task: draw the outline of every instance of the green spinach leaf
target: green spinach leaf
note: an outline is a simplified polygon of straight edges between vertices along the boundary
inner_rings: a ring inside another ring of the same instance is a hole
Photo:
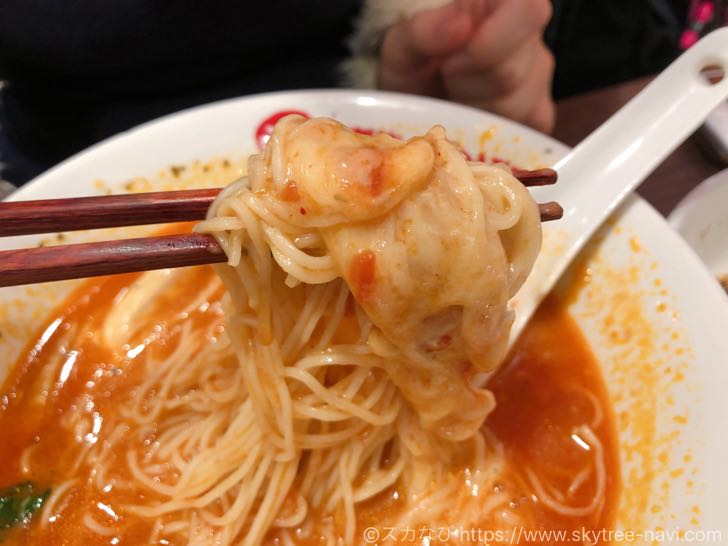
[[[0,489],[0,533],[13,527],[18,524],[26,525],[30,522],[33,515],[43,504],[50,492],[50,489],[42,490],[36,486],[33,482],[27,481],[4,489]]]

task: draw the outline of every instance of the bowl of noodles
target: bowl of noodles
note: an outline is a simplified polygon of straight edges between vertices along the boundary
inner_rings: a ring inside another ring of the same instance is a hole
[[[728,305],[710,274],[653,209],[638,197],[631,198],[594,237],[506,355],[511,299],[539,253],[559,253],[558,225],[539,225],[534,199],[511,177],[509,165],[527,168],[547,167],[568,151],[561,143],[499,117],[436,100],[376,92],[313,91],[268,94],[218,103],[169,116],[106,141],[52,169],[12,196],[12,200],[225,186],[204,222],[192,225],[138,227],[3,239],[2,249],[191,230],[214,234],[229,257],[226,264],[0,289],[0,540],[8,544],[551,544],[727,542],[728,441],[719,433],[728,405],[725,395]],[[558,186],[531,192],[538,201],[559,200]]]

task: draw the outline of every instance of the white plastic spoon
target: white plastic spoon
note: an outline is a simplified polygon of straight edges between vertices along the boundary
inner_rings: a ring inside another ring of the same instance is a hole
[[[697,128],[717,105],[728,97],[728,27],[712,32],[683,54],[627,104],[554,166],[560,179],[556,185],[537,193],[538,201],[557,200],[564,208],[564,217],[547,228],[558,232],[559,252],[545,252],[540,255],[530,277],[512,301],[516,314],[511,336],[511,344],[515,341],[538,306],[597,229],[639,184],[680,144]],[[721,66],[727,75],[719,82],[711,85],[699,72],[707,66]]]

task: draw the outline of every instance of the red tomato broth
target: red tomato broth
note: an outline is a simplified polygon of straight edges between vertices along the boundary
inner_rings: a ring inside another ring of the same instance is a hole
[[[598,426],[593,427],[593,432],[602,444],[606,474],[606,497],[604,505],[597,517],[561,517],[531,498],[531,491],[524,491],[523,500],[534,513],[542,528],[558,530],[582,527],[593,530],[610,529],[616,516],[617,503],[621,487],[618,444],[616,424],[600,368],[580,330],[559,299],[550,295],[543,303],[502,366],[488,384],[496,398],[496,409],[488,418],[487,425],[504,444],[507,458],[518,469],[531,468],[545,482],[559,491],[565,491],[577,473],[590,462],[592,455],[581,438],[574,439],[576,427],[590,422],[596,412],[589,395],[598,403],[603,416]],[[593,475],[575,493],[568,504],[575,506],[587,505],[595,488]]]
[[[201,286],[214,274],[210,268],[195,268],[195,284],[186,283],[163,297],[163,301],[149,310],[160,336],[134,359],[113,352],[98,342],[98,331],[117,294],[136,279],[136,273],[89,280],[80,286],[52,315],[16,364],[1,391],[0,428],[3,432],[0,455],[0,488],[30,479],[41,486],[52,488],[81,474],[85,470],[72,471],[82,442],[61,421],[75,412],[97,413],[102,422],[98,440],[108,433],[106,425],[114,422],[116,404],[133,394],[144,372],[144,359],[153,352],[161,356],[175,349],[174,317],[191,296],[188,286]],[[514,468],[529,466],[554,487],[565,488],[585,459],[571,438],[574,427],[590,419],[594,409],[582,393],[585,389],[598,399],[605,416],[600,426],[594,430],[604,447],[608,481],[605,506],[598,517],[561,517],[538,504],[520,471],[508,478],[518,485],[518,509],[533,529],[611,529],[619,492],[618,454],[615,427],[599,368],[578,329],[560,302],[550,299],[542,307],[502,369],[489,381],[499,405],[486,423],[502,442]],[[45,545],[68,544],[109,544],[109,539],[90,533],[82,523],[83,512],[93,509],[96,520],[118,530],[119,544],[146,544],[151,532],[151,522],[125,512],[123,506],[154,497],[146,490],[133,491],[113,490],[101,499],[94,486],[79,480],[73,488],[71,502],[67,502],[58,521],[42,527],[37,517],[28,528],[13,529],[7,536],[7,543]],[[392,489],[366,502],[359,511],[359,528],[375,524],[384,515],[396,515],[398,503],[392,501]],[[64,382],[54,380],[43,404],[35,401],[47,383],[48,370],[58,361],[59,351],[68,355],[72,349],[79,352]],[[572,501],[576,505],[585,504],[594,488],[593,477],[585,481]],[[186,318],[199,327],[211,320],[212,305],[192,313]],[[79,346],[67,347],[68,332],[87,332]],[[95,508],[100,501],[113,508],[119,520],[104,516]],[[31,473],[22,473],[21,457],[26,448],[36,445],[28,459]],[[57,327],[41,342],[50,325]],[[174,480],[175,476],[159,476],[162,481]],[[209,300],[220,299],[220,290]]]

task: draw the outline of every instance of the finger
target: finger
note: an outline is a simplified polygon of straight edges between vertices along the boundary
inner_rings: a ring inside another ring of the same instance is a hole
[[[471,65],[469,71],[464,73],[457,71],[453,75],[446,62],[440,70],[443,74],[445,86],[449,96],[462,100],[471,101],[479,100],[486,101],[516,92],[527,81],[537,59],[541,58],[540,49],[544,47],[540,37],[535,36],[524,43],[505,60],[487,69],[482,69]]]
[[[469,14],[475,25],[478,25],[490,12],[493,6],[493,2],[490,0],[454,0],[455,5],[463,12]]]
[[[388,36],[384,40],[380,58],[378,80],[378,86],[383,89],[434,96],[443,96],[442,82],[439,73],[440,60],[434,57],[426,58],[413,58],[405,53],[400,38]]]
[[[463,46],[470,35],[473,27],[469,15],[462,13],[453,3],[441,8],[420,12],[408,20],[395,25],[386,33],[381,50],[378,80],[379,86],[385,89],[436,96],[443,95],[442,83],[438,71],[442,61],[442,57],[452,50]]]
[[[551,102],[551,85],[554,63],[552,55],[544,48],[529,74],[527,79],[516,92],[490,100],[483,100],[467,101],[472,105],[530,125],[536,121],[540,124],[540,128],[549,128],[549,118],[553,115],[548,107],[543,105],[544,100]]]
[[[528,115],[524,120],[525,123],[538,130],[545,133],[551,133],[554,129],[556,118],[556,110],[554,102],[550,95],[546,95],[542,99],[536,106],[531,114]]]
[[[463,46],[470,36],[473,26],[470,15],[462,11],[454,4],[448,4],[440,8],[421,11],[397,27],[401,31],[398,35],[400,45],[404,54],[410,56],[415,61],[424,57],[436,57],[449,54]]]
[[[530,36],[536,34],[540,36],[551,16],[552,8],[549,0],[500,0],[495,10],[480,25],[475,31],[467,46],[467,53],[477,66],[485,68],[496,64],[505,58]]]

